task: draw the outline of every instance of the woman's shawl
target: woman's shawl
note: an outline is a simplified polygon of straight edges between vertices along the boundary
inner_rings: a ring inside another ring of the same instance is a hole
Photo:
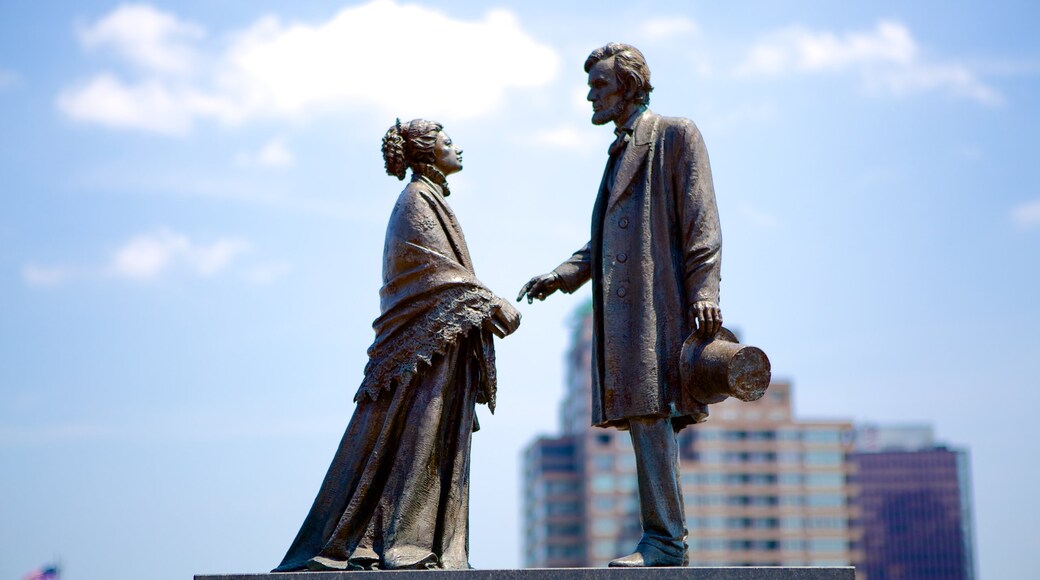
[[[494,311],[496,296],[476,278],[462,231],[452,211],[441,194],[439,187],[423,177],[413,179],[400,196],[389,220],[384,249],[383,285],[380,291],[381,315],[372,323],[377,336],[368,351],[369,357],[364,379],[353,400],[358,401],[366,396],[375,400],[382,391],[408,387],[414,376],[437,355],[475,329],[481,334],[481,349],[468,355],[477,359],[481,376],[478,402],[485,403],[494,411],[496,384],[494,351],[491,333],[481,327]]]

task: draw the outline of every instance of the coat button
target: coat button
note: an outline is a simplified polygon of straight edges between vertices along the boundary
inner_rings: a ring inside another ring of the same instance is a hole
[[[628,257],[627,254],[623,253],[619,253],[616,257],[618,262],[622,263],[626,262]]]
[[[626,296],[627,292],[625,287],[619,287],[616,293],[618,297],[622,297]]]
[[[629,223],[629,219],[627,217],[623,217],[619,220],[618,224],[620,228],[624,229],[628,227]]]

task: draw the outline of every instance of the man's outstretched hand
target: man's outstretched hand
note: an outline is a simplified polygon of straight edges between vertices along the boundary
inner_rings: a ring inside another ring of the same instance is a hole
[[[560,288],[559,277],[554,271],[547,274],[536,276],[527,282],[521,289],[516,300],[519,302],[526,296],[529,304],[533,303],[533,299],[543,300],[548,296],[552,294]]]

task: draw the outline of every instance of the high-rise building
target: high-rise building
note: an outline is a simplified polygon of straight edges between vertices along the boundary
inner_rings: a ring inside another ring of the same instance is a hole
[[[852,424],[846,421],[796,422],[791,413],[790,384],[774,383],[763,399],[754,403],[728,401],[712,406],[710,421],[684,430],[679,437],[681,473],[692,565],[847,565],[858,561],[859,534],[848,523],[856,517],[850,499],[848,454],[852,443]],[[561,408],[562,436],[538,439],[526,450],[524,476],[524,564],[530,567],[600,566],[635,549],[641,534],[634,453],[627,433],[590,427],[591,318],[585,310],[575,320],[573,344],[567,354],[567,388]]]
[[[841,566],[859,562],[861,533],[849,523],[857,520],[850,484],[850,466],[846,460],[852,444],[852,423],[845,421],[798,421],[792,417],[790,384],[773,383],[763,398],[751,404],[730,399],[712,407],[709,421],[680,433],[681,470],[686,507],[691,563],[706,565],[798,565]]]
[[[966,452],[936,446],[930,426],[859,427],[846,420],[805,421],[793,417],[791,384],[775,381],[761,400],[749,404],[731,399],[711,406],[709,421],[684,429],[679,435],[680,464],[691,565],[714,566],[769,565],[856,565],[859,580],[973,579],[971,513]],[[529,567],[600,566],[633,550],[641,536],[634,455],[628,433],[590,427],[591,318],[587,308],[575,318],[573,342],[567,354],[566,389],[561,406],[561,435],[537,439],[524,454],[524,564]]]
[[[860,569],[869,580],[974,580],[973,532],[968,452],[934,444],[929,427],[887,427],[867,426],[856,430],[856,451],[849,456],[854,467],[861,526],[865,531],[863,544],[864,556]]]
[[[541,437],[529,446],[524,455],[524,550],[523,559],[528,567],[583,567],[586,561],[584,503],[584,475],[577,465],[577,437],[565,435],[557,438]]]

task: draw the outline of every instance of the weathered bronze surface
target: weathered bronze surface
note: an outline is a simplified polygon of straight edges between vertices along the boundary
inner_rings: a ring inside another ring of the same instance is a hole
[[[685,341],[680,358],[680,373],[683,389],[688,390],[695,399],[707,404],[719,403],[730,396],[748,402],[757,400],[763,396],[769,384],[771,376],[769,360],[763,351],[757,347],[741,345],[733,333],[724,327],[712,338],[706,339],[694,333]]]
[[[440,580],[855,580],[855,570],[852,566],[840,567],[702,567],[684,570],[669,568],[634,570],[582,568],[507,569],[503,570],[444,570],[425,573],[422,577]],[[193,580],[354,580],[371,576],[363,572],[338,571],[313,573],[264,574],[195,575]],[[377,576],[381,580],[407,580],[415,576],[413,571],[384,571]]]
[[[474,404],[485,403],[494,411],[496,386],[493,334],[503,338],[517,329],[521,318],[517,310],[477,280],[462,231],[446,199],[449,193],[446,177],[462,169],[462,153],[435,122],[416,120],[389,128],[382,142],[387,172],[402,180],[411,168],[411,180],[397,200],[387,228],[380,300],[381,314],[373,324],[376,334],[362,383],[355,396],[356,408],[312,508],[277,571],[328,570],[468,568],[468,511],[471,433],[478,429]]]
[[[651,92],[650,71],[641,52],[628,44],[610,43],[592,52],[585,63],[594,125],[615,124],[615,134],[593,210],[590,241],[550,273],[534,277],[521,289],[518,299],[543,300],[556,291],[573,292],[591,279],[593,286],[592,424],[602,427],[612,426],[630,430],[636,457],[643,537],[633,553],[611,562],[611,567],[680,566],[687,564],[686,531],[678,466],[676,431],[707,418],[706,400],[695,397],[695,389],[684,388],[680,360],[684,343],[690,338],[704,346],[713,345],[723,322],[719,301],[721,234],[707,150],[698,128],[688,119],[661,116],[647,109]],[[714,376],[736,361],[737,378],[755,375],[755,364],[766,359],[718,350],[719,343],[704,357],[704,348],[690,350],[693,359],[721,363],[703,370]]]

